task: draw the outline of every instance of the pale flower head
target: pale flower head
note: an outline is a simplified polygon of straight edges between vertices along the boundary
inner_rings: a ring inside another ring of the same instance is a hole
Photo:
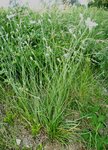
[[[85,20],[85,24],[88,29],[89,27],[89,31],[90,31],[97,26],[99,25],[95,22],[93,21],[92,21],[90,17],[89,17]]]

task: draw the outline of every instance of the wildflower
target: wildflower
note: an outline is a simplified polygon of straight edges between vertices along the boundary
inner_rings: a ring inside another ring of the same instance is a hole
[[[18,145],[20,145],[21,141],[21,139],[16,139],[17,146]]]
[[[99,25],[95,22],[91,20],[92,19],[88,17],[86,21],[85,19],[85,24],[87,27],[88,29],[89,27],[89,31],[90,31],[97,26]]]

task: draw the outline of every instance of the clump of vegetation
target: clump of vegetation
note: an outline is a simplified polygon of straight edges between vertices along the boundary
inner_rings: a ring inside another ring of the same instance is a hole
[[[74,8],[69,8],[63,11],[56,9],[40,13],[32,12],[26,9],[19,9],[4,11],[6,10],[1,10],[0,29],[0,55],[1,59],[0,68],[0,77],[1,87],[0,97],[2,110],[1,111],[1,143],[2,150],[21,147],[37,147],[38,149],[42,149],[42,145],[44,145],[46,141],[59,142],[65,145],[72,142],[82,142],[85,148],[89,149],[94,148],[98,150],[107,149],[108,144],[107,135],[107,127],[106,122],[108,121],[107,114],[108,95],[107,91],[108,85],[107,86],[108,72],[107,68],[108,60],[108,34],[107,30],[108,24],[107,11],[101,9],[93,8],[86,9],[73,7]],[[31,140],[32,142],[24,145],[24,137],[25,133]]]

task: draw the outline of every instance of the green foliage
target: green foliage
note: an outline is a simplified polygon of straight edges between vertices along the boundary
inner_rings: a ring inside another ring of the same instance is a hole
[[[87,123],[84,130],[83,131],[82,135],[85,140],[86,141],[89,148],[96,148],[98,150],[104,149],[106,150],[107,148],[108,142],[107,135],[106,133],[105,135],[107,129],[105,129],[103,128],[105,128],[105,120],[107,119],[106,115],[106,111],[105,113],[102,112],[105,112],[100,109],[102,109],[98,104],[94,106],[93,106],[89,104],[88,106],[89,107],[85,109],[87,110],[83,112],[82,116],[84,115],[88,116],[84,118],[85,122]],[[103,130],[104,129],[104,130],[105,133],[104,133],[102,137],[101,131]]]
[[[32,135],[35,136],[38,134],[39,134],[39,132],[41,128],[40,124],[38,125],[36,124],[35,126],[35,124],[31,127]]]
[[[6,123],[13,127],[15,124],[15,120],[19,120],[27,130],[29,130],[33,137],[35,138],[43,133],[46,137],[52,141],[58,141],[66,145],[71,140],[72,140],[79,128],[86,122],[82,118],[87,115],[91,117],[88,121],[91,131],[84,135],[84,139],[88,141],[90,140],[90,148],[95,147],[100,150],[101,146],[98,147],[97,143],[106,144],[106,140],[104,136],[99,136],[98,130],[103,127],[105,120],[104,114],[99,111],[102,103],[108,100],[103,90],[104,82],[100,83],[98,76],[102,76],[102,79],[107,79],[107,65],[108,60],[107,55],[107,38],[108,34],[107,29],[107,20],[108,12],[101,9],[92,8],[86,9],[74,7],[62,12],[57,9],[48,12],[38,13],[31,12],[30,10],[24,9],[8,10],[8,12],[2,10],[0,16],[1,16],[0,23],[0,55],[1,59],[0,68],[0,79],[4,87],[1,86],[3,92],[0,92],[0,98],[2,102],[8,108],[9,106],[9,114],[6,113],[3,122],[3,126],[6,130],[5,132],[8,133],[7,127],[6,129],[4,125]],[[85,20],[89,17],[92,18],[99,25],[90,31],[85,24]],[[83,22],[80,19],[81,12],[83,15]],[[41,143],[38,149],[42,149]],[[78,116],[73,115],[77,112]],[[86,131],[88,131],[88,127],[86,127]]]
[[[104,6],[108,7],[108,0],[95,0],[94,4],[97,6],[101,7],[103,6],[106,7]]]
[[[12,125],[14,124],[15,114],[9,113],[9,111],[6,115],[5,119],[4,117],[4,122],[9,124]]]

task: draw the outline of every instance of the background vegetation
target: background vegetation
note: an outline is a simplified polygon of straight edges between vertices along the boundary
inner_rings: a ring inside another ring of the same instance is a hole
[[[95,0],[94,4],[97,6],[102,7],[102,6],[107,7],[108,7],[108,0]]]

